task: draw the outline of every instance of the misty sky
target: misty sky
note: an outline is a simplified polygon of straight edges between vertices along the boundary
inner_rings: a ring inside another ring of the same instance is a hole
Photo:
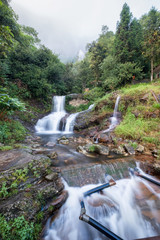
[[[76,57],[79,51],[85,51],[86,44],[96,40],[101,32],[102,25],[107,25],[114,33],[116,29],[116,24],[119,19],[123,4],[126,2],[129,6],[134,17],[139,18],[150,10],[153,5],[160,11],[160,0],[87,0],[17,0],[12,0],[11,5],[16,14],[19,16],[19,23],[28,26],[35,28],[38,33],[42,44],[43,44],[57,54],[63,61],[70,60]]]

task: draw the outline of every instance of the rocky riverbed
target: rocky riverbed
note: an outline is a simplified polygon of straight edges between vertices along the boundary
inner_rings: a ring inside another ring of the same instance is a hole
[[[65,177],[66,172],[70,170],[77,165],[92,164],[92,166],[97,164],[100,158],[103,161],[112,161],[113,159],[120,158],[122,159],[131,156],[136,160],[140,160],[143,169],[150,174],[159,175],[160,168],[156,161],[156,149],[149,149],[142,145],[136,145],[136,149],[130,141],[121,142],[121,139],[115,139],[114,135],[109,136],[98,132],[100,143],[94,143],[93,133],[87,136],[70,136],[72,137],[61,136],[55,141],[49,140],[47,141],[42,138],[35,136],[31,136],[27,137],[25,143],[21,144],[19,148],[7,151],[0,152],[0,172],[1,170],[0,181],[1,188],[0,195],[0,213],[9,221],[23,215],[27,221],[43,226],[48,218],[55,215],[57,210],[61,207],[67,198],[67,192],[65,191],[61,176]],[[91,184],[94,179],[88,179]],[[63,174],[61,174],[61,169],[63,169]]]

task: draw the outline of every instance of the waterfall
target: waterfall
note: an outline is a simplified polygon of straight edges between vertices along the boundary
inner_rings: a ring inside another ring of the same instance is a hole
[[[72,133],[73,132],[75,120],[77,116],[79,113],[76,113],[72,114],[67,118],[64,132],[67,133]]]
[[[80,210],[80,199],[83,199],[86,207],[86,214],[93,218],[97,221],[125,240],[130,240],[160,235],[160,226],[158,214],[158,210],[156,216],[154,209],[158,208],[160,196],[152,193],[155,191],[150,184],[150,187],[139,178],[132,177],[116,181],[116,185],[103,190],[103,194],[95,193],[84,198],[83,193],[99,185],[95,184],[86,185],[82,187],[71,187],[64,181],[65,187],[69,195],[65,204],[61,207],[60,212],[54,222],[49,224],[50,226],[47,230],[45,240],[105,240],[106,237],[86,223],[79,220]],[[143,193],[151,198],[144,198]]]
[[[118,124],[117,114],[118,106],[120,100],[120,96],[118,96],[116,100],[115,106],[114,110],[113,117],[111,117],[111,123],[108,129],[104,130],[103,133],[112,131]]]
[[[65,110],[65,96],[54,96],[53,99],[53,109],[51,113],[41,119],[39,119],[35,127],[36,132],[40,134],[56,134],[58,133],[69,134],[73,133],[75,120],[79,113],[86,112],[92,109],[94,105],[95,104],[90,105],[88,109],[84,111],[72,114],[67,117],[66,118],[67,114]]]
[[[61,132],[61,128],[60,124],[62,119],[65,117],[66,113],[65,108],[64,110],[65,100],[65,96],[54,96],[53,99],[53,111],[47,116],[46,116],[38,121],[35,127],[36,131],[43,134],[51,133],[56,134],[54,133],[59,133]]]

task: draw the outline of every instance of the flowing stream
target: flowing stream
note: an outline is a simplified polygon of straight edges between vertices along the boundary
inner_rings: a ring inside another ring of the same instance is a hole
[[[45,240],[99,240],[108,239],[107,237],[86,223],[79,220],[80,210],[80,200],[83,199],[85,204],[87,214],[119,236],[125,240],[139,239],[141,238],[160,235],[160,189],[154,185],[137,177],[129,176],[128,166],[135,166],[135,162],[131,161],[126,161],[118,162],[114,161],[113,163],[92,165],[88,166],[80,166],[76,169],[70,169],[70,172],[63,168],[62,174],[65,187],[69,195],[67,201],[62,207],[56,219],[52,223],[51,218],[48,222],[47,231]],[[108,172],[117,179],[115,185],[109,188],[103,190],[103,194],[95,193],[84,198],[83,193],[90,189],[100,185],[100,183],[108,182],[106,175]],[[87,184],[87,182],[94,182],[94,184]],[[78,187],[81,183],[85,184],[81,187]],[[78,177],[78,183],[76,180]]]
[[[88,224],[79,220],[80,210],[80,200],[84,199],[87,214],[123,239],[128,240],[138,239],[160,235],[160,188],[149,182],[139,177],[130,175],[128,168],[135,168],[136,162],[132,159],[114,159],[114,156],[99,156],[95,158],[89,158],[77,152],[73,146],[63,146],[57,143],[53,149],[58,152],[57,164],[55,160],[52,163],[61,168],[61,173],[65,188],[68,193],[68,197],[65,203],[59,211],[55,219],[50,218],[46,226],[46,233],[44,237],[45,240],[102,240],[108,238]],[[53,98],[54,107],[52,112],[47,116],[39,120],[36,125],[36,132],[44,138],[44,141],[56,141],[57,136],[62,133],[64,134],[73,133],[75,119],[79,113],[68,115],[65,110],[65,96],[57,96]],[[84,198],[83,193],[108,181],[108,176],[112,176],[117,184],[105,189],[99,193],[95,193]],[[117,97],[114,112],[109,129],[105,130],[104,132],[112,131],[118,123],[117,114],[118,104],[121,97]],[[90,106],[90,109],[94,106]]]

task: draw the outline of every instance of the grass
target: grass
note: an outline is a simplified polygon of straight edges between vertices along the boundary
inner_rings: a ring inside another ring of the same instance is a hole
[[[127,85],[124,87],[120,89],[120,94],[121,96],[126,95],[132,96],[139,95],[150,92],[150,91],[154,91],[155,93],[159,93],[160,89],[160,80],[157,81],[152,83],[143,83],[132,85]]]
[[[121,137],[126,138],[142,141],[149,143],[153,143],[157,145],[160,141],[160,128],[159,119],[157,118],[144,119],[143,117],[136,118],[134,114],[131,113],[131,111],[128,111],[125,116],[122,122],[121,123],[115,130],[116,135]]]

